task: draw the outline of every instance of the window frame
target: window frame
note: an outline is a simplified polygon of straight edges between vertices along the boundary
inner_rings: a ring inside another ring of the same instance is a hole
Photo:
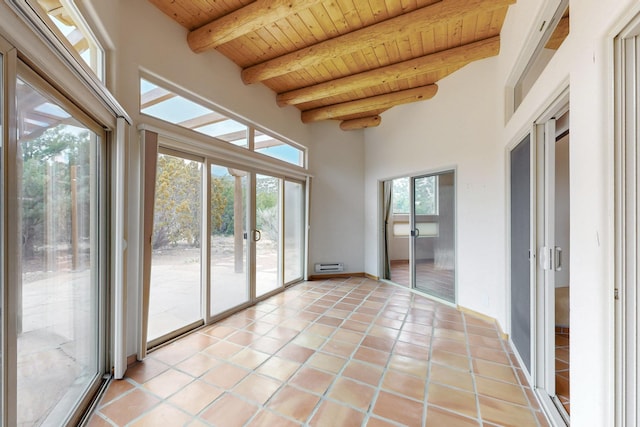
[[[105,83],[106,73],[106,52],[101,41],[96,35],[76,4],[74,0],[59,0],[62,7],[66,9],[72,15],[75,24],[84,37],[90,39],[90,44],[94,43],[98,53],[95,67],[85,61],[71,43],[54,22],[47,12],[39,5],[37,0],[9,0],[11,4],[20,9],[22,13],[30,18],[30,20],[38,19],[41,24],[39,29],[42,31],[46,28],[45,34],[50,42],[56,41],[58,51],[67,53],[73,59],[75,66],[83,69],[87,72],[92,73],[100,82]]]
[[[30,85],[43,96],[57,103],[79,122],[95,133],[100,140],[96,154],[97,181],[95,187],[97,194],[96,220],[98,224],[94,259],[96,266],[93,274],[97,289],[97,309],[96,316],[98,336],[95,340],[98,344],[96,373],[86,392],[71,410],[64,422],[68,425],[77,425],[86,414],[82,409],[88,409],[97,393],[105,384],[105,376],[110,361],[108,356],[110,347],[108,332],[110,328],[110,318],[108,309],[110,254],[108,242],[109,230],[109,216],[107,212],[109,205],[109,195],[108,154],[109,136],[106,130],[77,106],[74,102],[44,80],[44,78],[22,61],[15,60],[4,81],[8,96],[14,101],[17,95],[14,87],[19,79]],[[17,381],[17,369],[9,369],[17,365],[17,310],[14,303],[7,307],[4,316],[3,352],[6,356],[3,374],[3,421],[8,425],[14,425],[17,420],[17,403],[15,394]],[[20,181],[16,162],[4,160],[6,168],[2,175],[5,181],[3,200],[6,207],[3,217],[6,221],[3,228],[5,233],[4,242],[9,247],[20,247],[21,241],[16,223],[20,221],[19,208],[16,203],[10,203],[17,198]],[[18,301],[18,284],[22,283],[19,254],[6,252],[3,259],[6,270],[2,273],[5,280],[4,301]],[[14,102],[4,117],[8,117],[8,138],[2,152],[6,159],[14,159],[17,155],[17,110]]]
[[[546,0],[533,22],[533,24],[523,48],[507,81],[506,89],[505,120],[508,121],[518,109],[520,105],[524,102],[531,88],[543,73],[546,67],[556,52],[554,53],[540,70],[538,74],[532,82],[530,88],[523,94],[518,94],[522,87],[522,82],[527,76],[539,58],[541,53],[554,33],[564,14],[569,9],[569,0],[560,0],[558,1]]]
[[[114,130],[117,117],[121,117],[130,125],[134,122],[106,86],[105,81],[101,80],[75,52],[68,44],[65,37],[63,42],[46,22],[38,11],[29,3],[37,0],[4,0],[7,4],[27,26],[20,30],[29,33],[28,37],[38,37],[44,44],[48,51],[44,53],[38,48],[27,42],[23,44],[19,40],[15,40],[15,47],[27,56],[36,68],[53,68],[48,81],[58,89],[62,86],[67,90],[67,84],[71,85],[74,90],[69,96],[71,100],[80,105],[79,100],[82,100],[82,105],[90,105],[92,113],[99,111],[99,107],[106,107],[108,115],[101,111],[96,117],[100,122],[108,123]],[[105,70],[105,78],[107,77],[108,61],[108,56],[102,41],[96,37],[96,40],[104,52],[103,66]],[[86,94],[86,87],[92,95],[91,99],[80,98],[76,96],[79,90]],[[62,79],[59,63],[71,73],[72,77],[66,76]],[[82,13],[78,11],[88,28],[95,36],[96,34]],[[81,89],[77,89],[80,85],[85,86]]]

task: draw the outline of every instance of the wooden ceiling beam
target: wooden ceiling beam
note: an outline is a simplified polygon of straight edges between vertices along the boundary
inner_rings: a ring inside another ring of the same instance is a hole
[[[437,93],[438,86],[433,84],[402,91],[394,92],[362,99],[305,111],[301,113],[302,122],[307,123],[333,119],[339,119],[357,114],[365,113],[375,111],[383,111],[397,105],[430,99]]]
[[[340,125],[340,128],[345,131],[362,129],[379,126],[381,122],[381,116],[375,114],[374,116],[342,121]]]
[[[305,10],[321,2],[321,0],[258,0],[250,4],[198,28],[189,33],[187,39],[189,46],[194,52],[198,53],[215,48],[223,44],[263,28],[300,11]]]
[[[433,72],[448,68],[459,68],[474,61],[497,55],[500,48],[500,37],[496,36],[491,38],[417,58],[388,66],[321,83],[316,85],[294,90],[276,95],[278,106],[297,105],[322,99],[332,97],[401,79],[412,78],[426,73]]]
[[[316,65],[326,60],[339,57],[369,48],[381,45],[385,42],[403,38],[415,33],[433,31],[436,26],[441,25],[452,20],[460,20],[466,15],[482,13],[504,8],[515,2],[515,0],[442,0],[442,1],[364,28],[316,44],[264,62],[247,68],[242,71],[242,79],[247,85],[263,81]]]

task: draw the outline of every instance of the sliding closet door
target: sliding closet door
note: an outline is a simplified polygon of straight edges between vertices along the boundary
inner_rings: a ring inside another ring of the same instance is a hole
[[[510,168],[511,206],[510,210],[511,222],[511,333],[513,342],[527,370],[531,373],[531,296],[530,263],[531,235],[531,176],[530,172],[531,152],[530,136],[528,136],[512,150],[510,156]]]

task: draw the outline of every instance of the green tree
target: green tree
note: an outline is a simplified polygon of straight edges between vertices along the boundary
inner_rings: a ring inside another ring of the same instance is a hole
[[[155,198],[153,248],[159,248],[180,243],[185,243],[191,246],[199,246],[200,240],[201,204],[201,164],[198,162],[160,154],[157,161],[157,168]]]
[[[234,211],[233,201],[234,195],[234,177],[212,177],[211,182],[211,224],[212,234],[231,235],[234,229],[233,219]]]

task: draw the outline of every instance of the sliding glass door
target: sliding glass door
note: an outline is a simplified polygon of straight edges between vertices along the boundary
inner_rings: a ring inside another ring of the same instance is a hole
[[[417,177],[412,179],[413,202],[412,217],[412,241],[414,257],[413,267],[414,273],[414,287],[449,302],[455,302],[455,205],[454,172]]]
[[[284,184],[284,283],[286,284],[294,282],[303,278],[304,245],[304,185],[300,182],[286,180]]]
[[[152,246],[152,256],[147,340],[151,341],[191,326],[203,319],[201,298],[202,292],[201,282],[202,260],[201,254],[202,230],[202,175],[203,165],[201,160],[160,152],[157,159],[157,164]]]
[[[149,348],[225,315],[230,311],[251,303],[303,278],[305,182],[264,174],[234,166],[224,161],[177,150],[171,142],[152,132],[144,131],[143,140],[145,147],[145,217],[150,225],[144,232],[145,252],[151,256],[144,259],[143,323],[147,325],[143,343]]]
[[[102,129],[64,99],[26,67],[21,67],[15,84],[17,129],[15,156],[11,161],[17,185],[12,191],[11,203],[15,203],[17,222],[9,224],[12,232],[18,233],[20,245],[7,253],[12,274],[9,306],[15,311],[16,363],[16,388],[7,390],[16,394],[17,412],[15,417],[18,425],[63,425],[76,417],[78,410],[97,387],[104,370],[103,312],[105,296],[105,250],[104,133]]]
[[[416,289],[448,302],[455,303],[455,267],[456,263],[455,230],[455,171],[447,171],[439,173],[397,178],[383,183],[384,271],[382,277],[395,283]]]
[[[283,180],[271,176],[261,175],[256,175],[255,218],[256,227],[253,232],[253,239],[255,243],[256,291],[256,296],[260,297],[282,286],[280,254],[281,242],[281,216],[282,206],[281,199],[282,193],[281,188]]]
[[[249,173],[241,170],[211,164],[210,171],[210,192],[211,206],[210,217],[211,239],[210,243],[211,271],[210,276],[211,288],[210,315],[214,316],[247,302],[250,298],[249,288],[248,249],[247,240],[248,220],[247,213],[248,183]]]

